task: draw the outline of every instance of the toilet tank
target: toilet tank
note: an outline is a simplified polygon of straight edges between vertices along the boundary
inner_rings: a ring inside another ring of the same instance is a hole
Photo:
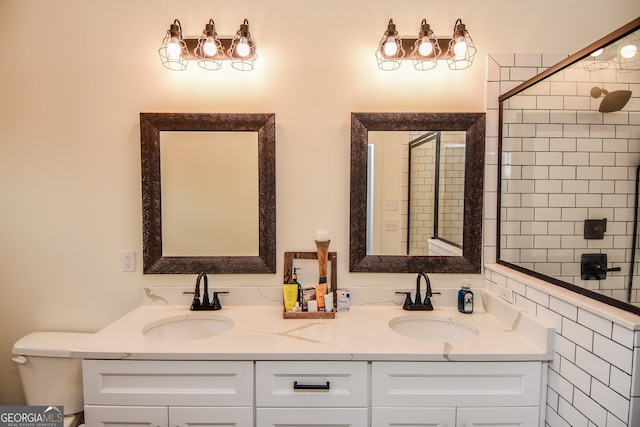
[[[83,411],[83,399],[81,359],[72,358],[69,350],[91,335],[87,333],[55,332],[36,332],[25,336],[17,341],[13,346],[14,360],[18,365],[19,372],[27,405],[50,406],[64,406],[65,415],[77,413]]]

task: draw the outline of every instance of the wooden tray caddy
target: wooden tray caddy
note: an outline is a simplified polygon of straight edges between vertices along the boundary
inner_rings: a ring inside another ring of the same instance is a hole
[[[337,277],[337,256],[336,252],[328,252],[328,261],[331,267],[327,285],[327,293],[333,293],[333,302],[334,306],[332,312],[288,312],[283,310],[283,318],[288,319],[335,319],[336,303]],[[284,257],[284,272],[283,283],[291,283],[293,272],[293,259],[318,260],[318,252],[285,252]]]

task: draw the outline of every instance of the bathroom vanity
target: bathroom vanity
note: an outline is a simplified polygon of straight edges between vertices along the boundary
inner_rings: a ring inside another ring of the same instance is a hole
[[[484,294],[472,315],[462,315],[453,307],[436,308],[433,312],[409,313],[396,306],[352,307],[350,312],[337,314],[335,319],[284,319],[277,306],[228,306],[217,312],[195,313],[178,306],[141,306],[106,327],[72,350],[74,355],[83,359],[85,415],[88,427],[136,425],[161,426],[215,425],[260,426],[381,426],[404,424],[451,426],[504,423],[521,426],[539,426],[544,417],[544,398],[547,364],[552,358],[553,329],[488,294]]]

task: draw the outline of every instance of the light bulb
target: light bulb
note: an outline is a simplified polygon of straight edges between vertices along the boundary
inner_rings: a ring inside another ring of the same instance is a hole
[[[203,50],[206,56],[215,56],[217,52],[217,48],[213,37],[209,35],[206,39],[205,43],[203,45]]]
[[[251,50],[246,37],[242,37],[237,45],[236,50],[237,54],[241,57],[245,57],[249,55]]]
[[[171,37],[171,38],[167,44],[167,49],[168,57],[171,59],[176,59],[180,57],[182,49],[180,43],[179,39],[176,37]]]
[[[393,36],[389,36],[386,41],[384,45],[384,52],[385,56],[390,57],[391,57],[395,56],[398,50],[398,47],[395,39]]]
[[[599,56],[603,53],[604,49],[602,48],[599,49],[590,54],[590,56],[594,57],[598,57]]]
[[[637,53],[638,48],[634,45],[625,45],[627,46],[623,46],[620,50],[620,53],[625,59],[629,59],[634,57]]]
[[[464,38],[465,37],[459,37],[456,42],[453,49],[456,56],[463,56],[466,54],[467,48],[467,44]]]
[[[424,57],[429,56],[433,51],[433,47],[432,43],[427,39],[429,38],[424,37],[421,42],[419,48],[419,54]]]

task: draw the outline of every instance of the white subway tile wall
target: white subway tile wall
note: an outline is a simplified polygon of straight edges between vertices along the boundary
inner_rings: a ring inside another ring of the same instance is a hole
[[[570,426],[599,426],[604,427],[640,425],[640,381],[638,376],[640,369],[640,331],[635,331],[579,306],[579,303],[569,302],[545,292],[543,287],[535,286],[523,279],[510,278],[505,267],[494,265],[485,265],[485,279],[493,284],[510,288],[514,291],[516,304],[525,310],[549,322],[555,327],[554,358],[549,366],[546,404],[546,425],[551,427]]]
[[[507,222],[502,224],[501,232],[507,232],[505,239],[528,239],[527,245],[536,237],[560,236],[560,240],[538,240],[549,246],[543,252],[531,251],[540,261],[531,264],[549,270],[559,267],[559,275],[569,277],[580,273],[575,268],[575,254],[598,246],[591,245],[582,237],[582,220],[597,215],[611,219],[626,208],[629,197],[604,197],[629,190],[615,187],[614,181],[636,179],[628,169],[609,166],[621,161],[634,169],[640,161],[640,157],[627,155],[629,151],[638,152],[640,144],[610,139],[615,137],[638,138],[626,125],[624,130],[612,125],[640,124],[640,111],[630,112],[625,120],[617,116],[605,115],[602,123],[593,124],[594,116],[587,112],[595,106],[588,97],[578,95],[594,86],[582,72],[574,75],[558,77],[538,87],[517,101],[522,111],[509,112],[509,120],[518,123],[514,130],[520,136],[505,138],[504,147],[521,143],[523,152],[509,151],[504,157],[512,166],[504,172],[524,182],[508,182],[534,191],[503,196],[502,204],[509,207]],[[549,285],[535,286],[538,281],[496,265],[497,171],[498,131],[497,113],[499,95],[523,82],[528,74],[522,68],[531,68],[534,75],[564,59],[567,55],[529,55],[491,54],[488,59],[486,165],[484,247],[485,279],[493,284],[513,289],[517,306],[551,323],[556,330],[553,362],[549,364],[545,424],[550,427],[591,426],[613,427],[640,425],[640,332],[616,322],[615,318],[583,307],[577,298],[557,296],[547,290]],[[607,223],[607,239],[597,242],[606,246],[611,260],[626,256],[624,248],[629,246],[615,237],[627,233],[626,226],[618,227],[614,221]],[[542,101],[548,110],[548,122],[542,121],[547,115],[530,115],[536,122],[522,123],[527,109],[539,108],[538,99],[545,95],[554,99]],[[532,137],[532,128],[544,124],[545,137]],[[537,167],[533,146],[549,165]],[[605,282],[613,295],[619,283],[609,278]],[[505,253],[515,259],[521,255],[515,250]],[[576,195],[568,201],[563,199],[563,192]],[[590,152],[598,152],[592,157],[584,157]],[[575,221],[569,228],[564,221]],[[590,210],[597,203],[598,209]]]

